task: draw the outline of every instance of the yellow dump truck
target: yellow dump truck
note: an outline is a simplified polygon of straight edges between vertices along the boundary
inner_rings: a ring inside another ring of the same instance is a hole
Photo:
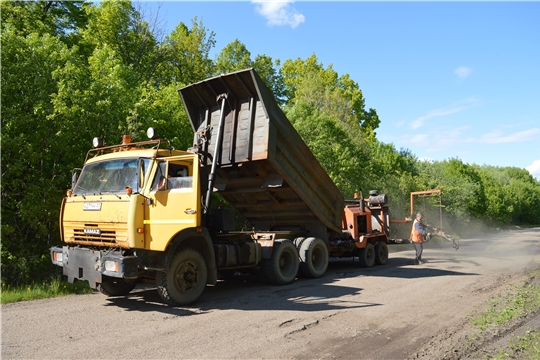
[[[63,245],[50,248],[53,264],[61,266],[69,281],[85,280],[106,295],[115,296],[127,294],[141,281],[155,281],[159,294],[166,303],[176,306],[190,304],[200,297],[207,285],[238,271],[256,271],[263,280],[279,285],[293,282],[299,271],[310,278],[324,276],[330,257],[358,256],[364,266],[387,263],[389,218],[386,196],[373,191],[368,199],[345,201],[343,196],[282,112],[270,91],[253,68],[208,79],[179,90],[194,132],[194,146],[187,151],[173,150],[168,141],[159,139],[154,129],[148,129],[148,141],[132,143],[127,135],[119,145],[105,147],[97,137],[79,175],[73,177],[72,187],[63,201],[60,218]],[[218,192],[234,209],[211,208],[212,192]],[[248,221],[251,227],[248,231],[235,231],[235,211]]]

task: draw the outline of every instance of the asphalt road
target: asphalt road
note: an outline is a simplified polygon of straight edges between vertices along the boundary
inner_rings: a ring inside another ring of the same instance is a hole
[[[478,239],[462,240],[460,250],[454,250],[449,242],[433,240],[425,246],[423,257],[429,262],[419,266],[413,265],[414,251],[411,245],[390,246],[390,259],[387,265],[364,269],[350,259],[332,260],[326,275],[319,279],[298,279],[292,284],[284,286],[263,285],[251,276],[237,276],[209,287],[195,306],[182,308],[165,306],[152,286],[139,286],[127,297],[108,298],[98,293],[2,305],[2,359],[119,359],[245,359],[300,358],[399,359],[408,358],[446,328],[456,324],[497,292],[506,281],[521,270],[540,267],[540,228],[519,231],[504,232]]]

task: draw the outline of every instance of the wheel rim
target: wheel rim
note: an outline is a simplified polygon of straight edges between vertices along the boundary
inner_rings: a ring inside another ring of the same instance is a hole
[[[292,253],[288,251],[284,251],[281,256],[279,260],[279,266],[280,270],[284,275],[288,275],[295,271],[297,270],[292,268],[294,267],[293,255]]]
[[[175,280],[174,278],[176,288],[182,293],[187,293],[196,289],[198,280],[198,269],[197,264],[191,261],[185,261],[180,264],[175,272]]]

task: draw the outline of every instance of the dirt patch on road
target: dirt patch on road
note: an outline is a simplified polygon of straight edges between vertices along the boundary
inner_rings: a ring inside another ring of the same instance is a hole
[[[513,353],[510,349],[519,337],[526,335],[529,331],[540,329],[540,310],[538,306],[530,308],[527,312],[514,319],[494,325],[488,326],[483,329],[478,325],[473,325],[471,320],[480,316],[515,295],[516,289],[522,289],[530,285],[537,287],[540,283],[538,276],[540,265],[536,264],[536,270],[529,270],[511,275],[506,274],[498,277],[496,281],[474,291],[473,294],[490,293],[490,298],[471,314],[445,329],[442,333],[432,337],[430,341],[410,357],[414,359],[431,359],[436,358],[443,359],[460,359],[469,358],[473,359],[492,358],[502,352]]]

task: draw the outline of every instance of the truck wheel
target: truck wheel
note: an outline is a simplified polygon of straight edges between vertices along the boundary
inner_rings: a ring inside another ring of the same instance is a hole
[[[291,240],[275,240],[272,254],[270,259],[264,259],[261,263],[261,275],[271,283],[277,285],[282,285],[291,283],[296,277],[299,265],[299,261],[298,252]]]
[[[388,259],[388,247],[386,243],[386,242],[381,240],[380,242],[379,240],[375,246],[375,260],[376,264],[380,265],[384,265],[387,263]]]
[[[307,238],[302,237],[298,237],[293,240],[293,243],[299,252],[299,250],[302,244],[306,239]]]
[[[204,259],[200,253],[192,249],[185,249],[177,252],[172,259],[167,272],[156,272],[156,283],[158,292],[161,298],[168,304],[174,306],[182,306],[190,304],[196,301],[202,294],[205,289],[207,281],[207,268]]]
[[[107,296],[119,296],[126,295],[134,289],[136,285],[136,280],[129,280],[118,278],[113,278],[104,276],[101,283],[97,286],[99,291],[103,294]]]
[[[328,266],[329,256],[327,247],[323,239],[311,237],[303,241],[299,250],[300,266],[301,272],[307,277],[314,278],[318,278],[324,275]]]
[[[361,249],[360,250],[358,255],[359,257],[360,263],[362,267],[372,267],[375,263],[375,250],[373,244],[368,242],[365,248]]]

